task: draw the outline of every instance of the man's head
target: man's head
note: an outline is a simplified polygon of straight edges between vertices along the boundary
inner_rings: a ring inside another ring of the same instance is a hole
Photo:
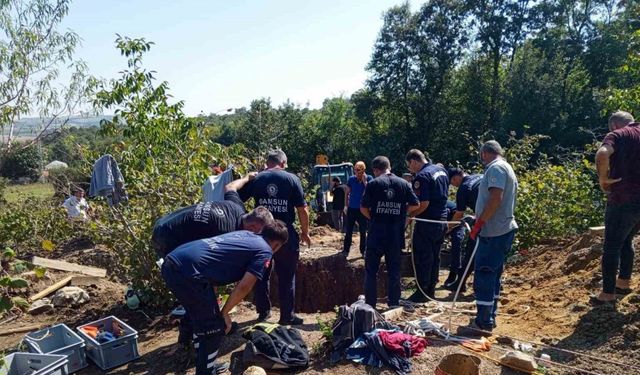
[[[337,186],[341,184],[341,179],[338,177],[333,177],[332,182],[333,180],[334,185]]]
[[[285,153],[280,149],[275,149],[268,152],[266,164],[267,164],[267,168],[276,168],[274,167],[286,168],[287,164],[287,157]]]
[[[259,233],[263,230],[264,226],[274,221],[273,215],[271,213],[265,206],[259,206],[254,209],[248,213],[242,216],[241,220],[243,229],[248,230],[254,233]]]
[[[498,142],[494,140],[491,140],[484,143],[481,147],[480,152],[480,156],[483,164],[486,165],[490,163],[496,159],[503,156],[504,152],[502,148]]]
[[[623,128],[628,125],[634,122],[634,117],[630,113],[623,111],[617,111],[610,116],[608,123],[609,131],[614,131]]]
[[[84,197],[84,190],[80,188],[77,188],[73,193],[76,198],[80,199]]]
[[[407,167],[414,174],[420,171],[421,168],[426,164],[427,164],[427,160],[425,155],[422,151],[415,149],[411,149],[407,154],[405,159]]]
[[[389,173],[391,168],[389,159],[387,157],[383,156],[378,156],[373,159],[372,164],[373,175],[377,177],[386,173]]]
[[[271,222],[266,224],[265,224],[262,230],[261,234],[264,240],[269,244],[272,249],[274,253],[278,251],[284,243],[285,244],[288,240],[288,230],[286,224],[280,220],[275,220]]]
[[[452,167],[454,168],[448,168],[447,171],[451,185],[458,187],[461,185],[465,172],[460,168]]]
[[[356,177],[358,180],[362,180],[364,178],[366,167],[365,163],[363,161],[359,161],[355,163],[354,168]]]
[[[214,175],[218,175],[222,173],[223,172],[219,164],[215,162],[214,162],[210,164],[210,169],[212,174]]]

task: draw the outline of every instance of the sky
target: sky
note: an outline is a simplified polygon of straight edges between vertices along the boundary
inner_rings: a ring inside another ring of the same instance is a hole
[[[366,66],[371,56],[373,46],[382,25],[382,13],[403,0],[327,0],[321,1],[267,0],[189,0],[175,1],[155,0],[101,1],[75,0],[71,5],[62,27],[75,31],[82,39],[82,44],[76,51],[76,58],[86,61],[92,74],[105,79],[117,78],[119,71],[126,69],[126,61],[115,48],[116,33],[123,36],[142,37],[155,44],[145,58],[144,67],[157,71],[156,79],[168,82],[174,99],[185,100],[185,113],[189,115],[223,113],[228,108],[248,107],[252,99],[270,98],[275,106],[288,101],[318,109],[325,98],[350,94],[362,87],[367,77]]]

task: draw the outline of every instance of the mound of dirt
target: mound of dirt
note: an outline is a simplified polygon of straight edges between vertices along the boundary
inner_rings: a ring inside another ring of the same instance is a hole
[[[562,349],[590,354],[591,358],[551,349],[547,349],[552,359],[588,370],[608,374],[627,374],[634,371],[630,366],[640,367],[640,292],[638,284],[634,283],[634,292],[623,298],[619,298],[616,306],[591,307],[589,303],[589,295],[600,292],[602,278],[600,265],[602,253],[602,237],[586,235],[579,238],[558,241],[554,244],[548,244],[532,249],[527,257],[506,267],[502,306],[504,312],[515,313],[527,305],[531,310],[522,316],[500,316],[497,332],[531,341],[547,343]],[[635,258],[634,274],[640,271],[640,259]],[[611,361],[628,364],[622,366]]]

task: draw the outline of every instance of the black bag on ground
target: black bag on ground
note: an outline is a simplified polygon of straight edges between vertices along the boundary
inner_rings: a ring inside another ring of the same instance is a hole
[[[349,306],[344,305],[339,307],[337,318],[333,325],[332,330],[333,337],[332,342],[333,350],[332,357],[332,361],[337,362],[341,357],[343,352],[359,337],[366,332],[370,332],[374,329],[391,329],[396,328],[392,324],[387,322],[384,317],[373,308],[362,300],[359,300]]]
[[[308,366],[309,362],[309,355],[307,347],[298,330],[294,328],[289,328],[276,324],[264,323],[260,323],[251,327],[248,331],[243,334],[243,337],[248,340],[243,353],[243,361],[247,364],[259,366],[265,369],[282,369],[303,368]]]

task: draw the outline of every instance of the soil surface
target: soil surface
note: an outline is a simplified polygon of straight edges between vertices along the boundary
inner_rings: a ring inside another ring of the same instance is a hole
[[[527,255],[516,255],[507,265],[499,318],[492,350],[481,355],[497,359],[514,345],[505,336],[542,344],[533,346],[533,354],[548,353],[553,361],[596,374],[640,374],[640,290],[635,282],[632,294],[620,299],[616,307],[591,307],[588,303],[589,294],[600,289],[601,237],[585,237],[557,240],[530,250]],[[123,297],[126,287],[119,276],[111,275],[95,286],[82,287],[91,295],[91,301],[80,307],[58,308],[53,312],[35,316],[23,314],[16,318],[4,317],[0,323],[0,331],[29,326],[45,327],[57,323],[64,323],[73,329],[82,324],[110,315],[118,316],[139,332],[138,347],[142,358],[105,373],[113,374],[195,374],[193,363],[180,362],[185,357],[177,344],[177,321],[169,316],[167,311],[132,311],[125,306]],[[312,355],[312,364],[302,374],[334,374],[357,373],[394,374],[390,369],[374,369],[343,361],[335,365],[329,364],[325,342],[319,324],[330,324],[336,316],[334,312],[321,313],[299,313],[305,324],[299,327]],[[254,323],[257,315],[251,302],[243,302],[232,315],[242,329],[224,340],[220,353],[221,360],[230,362],[232,374],[241,374],[247,366],[241,360],[245,340],[241,338],[242,330]],[[85,244],[49,253],[50,257],[109,269],[109,262],[112,257],[108,249]],[[443,355],[458,352],[470,354],[458,345],[430,338],[430,346],[419,356],[412,359],[414,374],[432,374]],[[330,256],[341,249],[342,235],[327,228],[313,230],[313,246],[303,250],[302,258]],[[32,295],[70,274],[48,270],[45,279],[32,279],[28,295]],[[396,318],[397,323],[431,315],[443,311],[437,304],[431,303]],[[0,350],[10,352],[17,350],[24,333],[0,336]],[[481,367],[481,374],[518,374],[483,357]],[[472,287],[460,297],[457,306],[463,310],[474,310]],[[546,374],[571,374],[586,373],[548,364]],[[348,262],[361,263],[356,233]],[[470,314],[457,312],[452,315],[453,326],[467,324]],[[439,288],[436,297],[443,301],[450,301],[453,293]],[[404,279],[404,297],[413,292],[411,279]],[[77,374],[105,374],[91,365]],[[450,313],[446,312],[434,318],[436,322],[447,323]],[[272,321],[278,321],[278,307],[272,310]],[[381,297],[378,308],[384,310],[386,301]],[[577,355],[546,346],[587,354]],[[636,261],[634,272],[640,271],[640,262]],[[442,269],[441,282],[446,276],[448,271]]]

